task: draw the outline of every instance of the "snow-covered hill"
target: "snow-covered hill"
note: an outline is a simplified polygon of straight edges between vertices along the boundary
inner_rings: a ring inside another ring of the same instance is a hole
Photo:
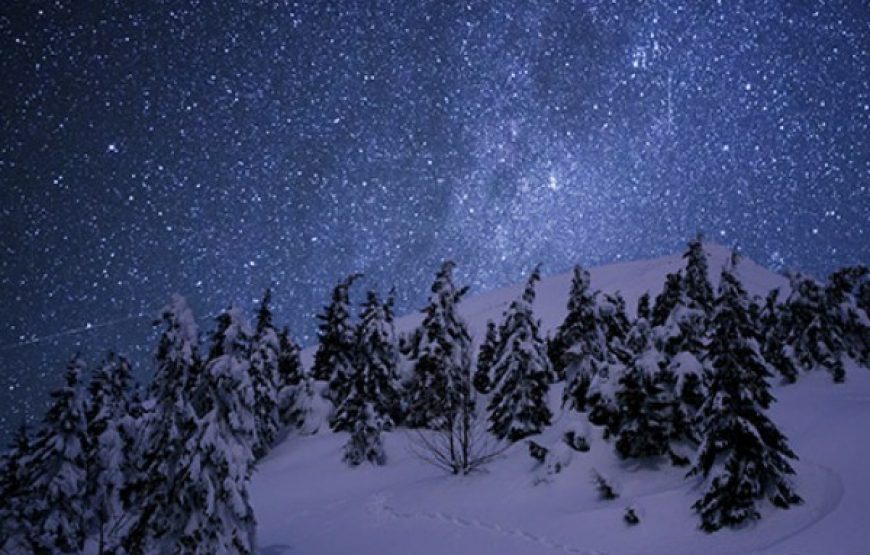
[[[411,435],[403,430],[385,434],[388,465],[350,468],[341,461],[345,435],[324,431],[312,436],[290,435],[262,462],[251,486],[261,553],[426,555],[446,553],[511,555],[561,553],[641,554],[754,553],[779,554],[870,554],[870,448],[865,427],[870,423],[870,370],[851,367],[844,385],[834,385],[825,371],[804,375],[797,384],[773,388],[779,401],[770,412],[798,454],[796,488],[806,503],[786,511],[764,507],[762,519],[739,530],[724,530],[710,535],[701,531],[690,506],[699,495],[696,481],[684,479],[685,469],[620,461],[596,428],[590,426],[591,451],[574,453],[564,471],[541,482],[542,468],[529,456],[526,441],[518,442],[484,472],[465,477],[448,476],[414,456],[410,449]],[[591,270],[593,288],[622,293],[632,313],[638,297],[648,290],[654,297],[661,289],[666,274],[684,266],[680,254],[664,258],[611,265]],[[534,307],[544,332],[554,329],[565,317],[571,274],[561,274],[542,279]],[[521,284],[469,298],[460,307],[477,339],[482,338],[488,318],[498,321],[504,309],[520,293]],[[787,291],[787,280],[745,259],[739,273],[750,294],[762,295],[775,286]],[[547,445],[557,445],[566,427],[588,426],[583,415],[559,411],[560,388],[552,388],[550,401],[555,414],[553,426],[534,440]],[[594,468],[616,484],[621,496],[613,501],[600,501],[590,478]],[[714,286],[730,251],[715,245],[706,247]],[[397,321],[399,331],[412,330],[422,319],[414,313]],[[641,522],[629,528],[621,518],[628,505],[635,507]],[[305,352],[306,364],[314,353]]]

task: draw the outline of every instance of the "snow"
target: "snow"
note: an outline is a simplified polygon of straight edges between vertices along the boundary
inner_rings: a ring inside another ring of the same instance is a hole
[[[718,555],[752,553],[769,555],[856,554],[868,552],[870,529],[866,524],[870,513],[870,446],[862,423],[870,422],[870,371],[849,365],[845,384],[832,384],[828,372],[802,373],[796,384],[783,386],[775,379],[773,393],[778,399],[769,414],[800,458],[794,465],[796,490],[805,500],[803,505],[785,511],[761,504],[762,519],[739,529],[706,534],[698,528],[699,519],[690,506],[701,494],[701,480],[685,478],[686,468],[617,459],[612,442],[602,439],[602,429],[588,424],[581,414],[560,410],[561,384],[550,389],[550,406],[554,413],[553,425],[530,439],[550,449],[550,460],[540,463],[529,456],[527,441],[517,442],[483,472],[461,477],[448,475],[416,457],[411,450],[412,434],[402,429],[382,434],[388,463],[380,467],[366,464],[350,469],[341,459],[347,434],[333,434],[323,425],[315,435],[289,434],[260,464],[252,482],[252,501],[258,521],[258,542],[261,555],[292,553],[412,555],[482,553],[513,555],[560,553],[616,555],[665,553]],[[620,291],[632,316],[638,297],[648,290],[654,297],[661,289],[666,274],[684,267],[680,254],[654,260],[630,262],[591,269],[592,288],[610,292]],[[522,291],[522,284],[464,299],[459,308],[478,342],[484,339],[487,319],[500,321],[502,313]],[[543,333],[552,332],[565,316],[571,273],[544,278],[538,285],[534,307]],[[788,280],[744,259],[739,273],[750,295],[764,295],[775,286],[788,296]],[[714,287],[730,251],[714,245],[707,246],[711,279]],[[619,493],[618,500],[601,501],[592,480],[595,472],[607,477]],[[584,453],[565,448],[563,433],[573,429],[587,438],[591,449]],[[408,332],[421,322],[421,315],[414,314],[396,320],[397,331]],[[629,527],[622,518],[627,507],[634,507],[641,523]],[[303,359],[309,368],[314,350],[303,351]],[[561,460],[559,472],[552,472],[554,460]]]

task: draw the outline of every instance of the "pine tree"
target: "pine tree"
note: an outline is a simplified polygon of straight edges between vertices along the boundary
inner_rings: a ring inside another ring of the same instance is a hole
[[[140,512],[124,537],[123,546],[127,553],[147,553],[152,549],[169,553],[180,535],[184,512],[177,499],[178,477],[190,462],[186,457],[185,444],[196,430],[198,417],[193,398],[201,388],[201,363],[198,344],[198,330],[192,312],[183,297],[175,294],[168,305],[162,309],[157,323],[164,325],[156,352],[156,370],[149,388],[147,406],[152,408],[141,416],[142,437],[139,456],[140,462],[134,479],[130,480],[123,494],[128,506],[140,507]]]
[[[456,264],[451,261],[445,261],[436,275],[428,304],[424,311],[424,319],[409,348],[409,360],[413,367],[413,376],[408,387],[408,412],[406,423],[412,427],[424,427],[440,429],[450,425],[452,416],[460,405],[470,402],[473,394],[465,391],[465,376],[469,374],[467,382],[470,388],[471,338],[467,326],[457,313],[457,306],[469,287],[457,288],[453,282],[453,270]]]
[[[378,421],[389,428],[401,421],[401,398],[396,386],[397,349],[394,329],[388,318],[388,313],[375,291],[369,291],[361,313],[356,335],[355,357],[352,372],[348,376],[347,393],[343,401],[337,408],[330,422],[333,431],[355,431],[358,420],[366,418],[366,410],[374,411]]]
[[[831,320],[836,327],[835,331],[845,352],[853,359],[864,366],[870,365],[870,316],[867,312],[867,308],[862,308],[860,298],[862,287],[867,287],[870,282],[870,270],[865,266],[842,267],[830,276],[825,291],[827,304]]]
[[[624,363],[630,359],[630,353],[625,345],[626,337],[631,327],[631,323],[627,317],[625,300],[618,292],[613,294],[604,294],[602,299],[597,308],[598,320],[604,333],[608,353],[613,356],[608,358]]]
[[[372,402],[365,402],[357,409],[357,414],[352,423],[353,427],[348,441],[344,448],[344,461],[351,466],[357,466],[366,461],[379,466],[386,464],[386,456],[382,442],[381,433],[385,426],[384,419]]]
[[[301,427],[304,423],[304,413],[300,404],[303,385],[303,372],[299,345],[293,341],[288,328],[284,327],[279,333],[278,338],[279,348],[278,352],[276,385],[278,393],[278,400],[280,421],[282,426],[290,426]]]
[[[708,267],[705,252],[703,246],[703,237],[700,233],[688,243],[686,251],[683,256],[686,261],[686,265],[682,290],[689,301],[689,307],[701,310],[708,315],[713,311],[713,290],[708,275]]]
[[[652,314],[650,302],[650,296],[649,292],[646,292],[639,297],[636,311],[636,315],[638,319],[643,319],[647,321],[651,320]]]
[[[631,362],[632,354],[627,342],[630,325],[625,312],[625,300],[618,294],[605,294],[596,307],[596,318],[605,337],[606,355],[604,362],[598,365],[597,371],[591,378],[587,393],[586,405],[589,421],[594,424],[605,427],[605,437],[609,437],[617,432],[619,427],[620,411],[614,394],[627,365]]]
[[[682,290],[683,277],[681,272],[667,274],[665,284],[661,293],[656,297],[654,306],[651,317],[651,324],[654,326],[663,326],[683,295]]]
[[[203,375],[200,404],[205,409],[185,445],[184,459],[189,462],[180,469],[176,482],[175,497],[179,506],[179,536],[172,539],[172,550],[165,548],[165,552],[197,554],[229,553],[248,555],[255,553],[255,521],[249,498],[248,487],[254,464],[253,449],[257,440],[257,421],[254,409],[255,393],[250,374],[250,345],[252,333],[240,309],[232,307],[217,317],[218,326],[212,337],[212,350]]]
[[[787,343],[787,330],[783,322],[783,309],[777,302],[780,289],[773,289],[767,295],[764,306],[759,315],[760,332],[762,336],[762,353],[766,361],[781,374],[784,380],[789,383],[794,383],[798,375],[798,368],[792,355],[792,348]]]
[[[693,507],[701,516],[701,527],[707,531],[714,531],[724,526],[735,526],[749,519],[760,518],[755,503],[766,496],[774,505],[785,508],[800,502],[787,477],[795,472],[787,461],[796,457],[787,444],[786,439],[764,412],[773,401],[767,380],[770,374],[757,346],[754,327],[748,316],[748,297],[733,269],[735,258],[723,270],[712,317],[710,340],[704,362],[710,378],[709,392],[699,414],[703,438],[695,465],[689,475],[702,475],[706,480],[706,491]]]
[[[590,274],[579,266],[575,266],[568,304],[568,313],[565,320],[559,327],[551,343],[550,350],[551,361],[557,374],[565,374],[566,384],[563,397],[563,404],[580,411],[586,410],[587,396],[591,381],[608,363],[607,338],[598,317],[596,294],[590,292]]]
[[[110,353],[102,365],[94,372],[89,387],[89,397],[86,406],[87,428],[89,440],[86,454],[87,468],[87,501],[92,513],[91,531],[96,532],[98,552],[102,554],[114,550],[112,543],[114,539],[108,536],[124,513],[125,508],[122,503],[121,494],[133,474],[132,469],[135,461],[132,449],[136,439],[128,425],[131,366],[125,357]]]
[[[790,357],[795,367],[802,367],[807,370],[819,367],[827,369],[835,382],[842,382],[845,378],[842,359],[844,347],[837,324],[832,315],[834,311],[830,308],[823,286],[812,278],[801,274],[790,275],[791,293],[781,309],[778,334],[788,347],[786,355]]]
[[[660,456],[670,452],[670,422],[674,405],[667,392],[637,361],[633,361],[619,379],[619,388],[615,395],[620,411],[620,424],[615,447],[618,454],[624,458],[639,458]]]
[[[490,370],[494,360],[496,347],[499,340],[497,328],[494,322],[488,321],[485,339],[480,347],[477,360],[477,365],[473,380],[473,384],[476,390],[481,393],[487,393],[492,389],[493,385],[490,375]]]
[[[539,322],[535,320],[532,307],[535,296],[535,285],[540,279],[540,267],[536,267],[529,278],[523,294],[509,306],[500,328],[491,372],[494,378],[493,387],[494,393],[488,407],[491,433],[499,439],[507,439],[512,442],[537,433],[550,424],[552,415],[548,407],[548,393],[552,372],[551,364],[547,356],[546,345],[539,334]]]
[[[329,385],[325,392],[326,396],[336,407],[340,405],[347,393],[347,376],[352,372],[355,332],[350,313],[349,289],[356,280],[360,278],[362,274],[352,274],[337,284],[333,290],[331,303],[317,317],[321,322],[318,333],[319,343],[312,369],[312,375],[316,380],[326,381]]]
[[[270,306],[271,300],[271,289],[266,289],[257,314],[256,327],[252,343],[250,361],[250,373],[255,396],[255,409],[257,436],[254,452],[256,458],[262,458],[271,447],[281,426],[278,393],[278,371],[280,351],[280,342],[278,333],[273,324],[273,318]]]
[[[32,480],[31,469],[25,465],[32,451],[31,441],[26,425],[22,424],[18,429],[10,448],[5,452],[0,460],[0,553],[12,553],[34,551],[35,547],[31,543],[35,535],[31,527],[31,523],[27,517],[28,497]]]
[[[83,548],[89,509],[86,502],[86,469],[85,450],[87,446],[87,424],[85,414],[84,397],[80,383],[84,364],[76,354],[67,365],[65,386],[52,392],[53,402],[45,417],[43,425],[32,445],[32,450],[22,463],[32,479],[24,513],[30,527],[30,544],[36,553],[79,553]]]
[[[669,274],[663,291],[657,299],[653,314],[655,347],[663,354],[662,369],[655,380],[677,401],[676,411],[672,420],[674,441],[697,441],[693,423],[695,415],[704,397],[702,374],[700,359],[705,351],[704,342],[709,328],[709,316],[712,310],[712,287],[709,281],[706,257],[700,235],[690,241],[684,257],[686,261],[685,273]]]

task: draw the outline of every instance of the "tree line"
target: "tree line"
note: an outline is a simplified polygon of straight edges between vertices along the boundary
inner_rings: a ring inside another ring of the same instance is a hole
[[[693,506],[709,532],[759,517],[758,504],[763,498],[782,508],[802,502],[790,481],[795,454],[766,412],[773,401],[769,383],[774,374],[793,383],[803,370],[825,369],[836,383],[845,380],[846,359],[870,365],[870,272],[862,265],[838,270],[823,284],[801,273],[790,276],[790,293],[781,301],[775,289],[765,299],[751,298],[741,283],[735,254],[722,270],[716,292],[710,281],[701,236],[688,242],[683,270],[668,275],[659,295],[643,294],[631,319],[622,296],[592,290],[588,271],[575,266],[565,319],[552,336],[543,337],[532,307],[541,270],[537,266],[498,323],[490,321],[478,348],[458,310],[469,288],[454,284],[454,263],[445,261],[436,273],[420,326],[405,335],[395,332],[394,297],[370,289],[355,318],[350,294],[358,273],[340,280],[319,316],[318,343],[312,368],[305,372],[289,330],[275,326],[268,289],[252,323],[237,305],[222,311],[204,342],[184,298],[175,295],[161,311],[153,377],[145,389],[134,384],[129,360],[111,353],[85,378],[85,365],[78,354],[66,366],[65,385],[52,393],[52,404],[34,434],[22,427],[1,460],[0,484],[0,552],[77,553],[91,540],[99,553],[255,553],[255,523],[247,490],[256,463],[287,433],[315,433],[326,427],[347,434],[342,458],[350,466],[387,463],[382,433],[399,427],[417,431],[419,452],[429,461],[455,474],[467,474],[490,462],[508,446],[550,427],[553,414],[548,400],[551,387],[562,388],[562,409],[584,413],[592,424],[601,427],[620,458],[663,458],[703,483],[702,495]],[[567,444],[577,450],[589,449],[586,438],[565,435]]]

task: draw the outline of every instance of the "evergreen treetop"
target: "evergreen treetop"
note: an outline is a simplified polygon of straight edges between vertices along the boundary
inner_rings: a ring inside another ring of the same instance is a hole
[[[257,425],[254,409],[255,395],[250,376],[249,354],[251,331],[240,309],[232,306],[217,318],[218,326],[213,335],[212,355],[205,368],[200,396],[203,412],[185,445],[187,465],[179,469],[174,488],[174,502],[178,507],[179,536],[167,536],[176,553],[236,553],[247,555],[255,553],[255,521],[247,488],[253,470]]]
[[[749,318],[747,294],[733,271],[736,259],[723,269],[711,324],[711,335],[704,362],[709,376],[709,393],[698,414],[703,437],[691,475],[703,475],[707,484],[704,494],[693,506],[701,516],[703,529],[710,531],[760,517],[756,507],[757,500],[766,497],[776,506],[785,507],[800,502],[787,477],[795,472],[787,461],[796,457],[789,447],[786,439],[764,412],[773,401],[767,380],[770,375],[765,362],[758,350],[755,327]]]
[[[548,406],[548,391],[553,372],[547,353],[546,346],[539,333],[539,323],[534,317],[532,306],[535,298],[535,285],[541,279],[539,266],[532,271],[521,296],[512,303],[506,312],[498,334],[499,340],[496,346],[491,369],[494,393],[488,407],[490,414],[490,430],[497,438],[515,441],[539,432],[550,423],[552,415]]]
[[[258,459],[264,456],[272,445],[280,428],[278,370],[281,345],[277,331],[272,324],[273,318],[270,305],[271,299],[271,290],[266,289],[258,311],[256,324],[251,346],[250,363],[250,374],[255,396],[255,411],[257,427],[257,441],[254,451]]]
[[[77,354],[72,358],[67,366],[64,386],[52,392],[53,401],[29,453],[22,463],[32,477],[24,513],[30,527],[30,542],[36,552],[79,553],[83,547],[86,534],[86,523],[89,516],[85,498],[86,472],[87,423],[85,413],[84,397],[80,383],[84,366]]]
[[[443,263],[432,286],[429,302],[424,310],[424,318],[418,332],[412,336],[413,343],[409,349],[409,358],[414,367],[412,380],[409,389],[408,424],[412,426],[439,428],[447,424],[447,417],[457,405],[468,400],[455,387],[465,372],[470,372],[471,356],[471,337],[466,324],[458,314],[457,305],[468,290],[468,286],[457,288],[453,281],[454,262],[448,260]]]
[[[683,256],[686,262],[683,286],[683,290],[691,308],[703,310],[706,314],[710,313],[713,307],[713,290],[710,282],[706,254],[703,247],[703,237],[700,233],[688,243],[686,251]]]
[[[607,335],[600,320],[597,303],[597,293],[590,292],[590,277],[588,272],[579,266],[575,266],[568,303],[568,312],[564,321],[559,327],[550,345],[550,355],[555,371],[566,376],[566,385],[563,396],[563,404],[569,405],[577,410],[585,410],[588,390],[591,381],[607,363],[609,357]]]
[[[393,325],[388,316],[388,309],[381,301],[376,291],[370,290],[367,295],[357,329],[354,365],[351,372],[347,377],[347,394],[336,410],[331,423],[334,430],[354,431],[357,420],[363,416],[361,411],[368,405],[377,415],[384,426],[389,427],[400,422],[402,418],[400,396],[397,389],[397,378],[396,371],[398,355]]]
[[[321,321],[318,333],[319,345],[315,355],[312,374],[316,380],[329,381],[334,379],[337,373],[345,372],[351,363],[351,353],[354,340],[354,327],[351,321],[351,314],[349,294],[350,286],[363,275],[357,273],[348,276],[337,284],[333,289],[331,301],[316,318]]]

